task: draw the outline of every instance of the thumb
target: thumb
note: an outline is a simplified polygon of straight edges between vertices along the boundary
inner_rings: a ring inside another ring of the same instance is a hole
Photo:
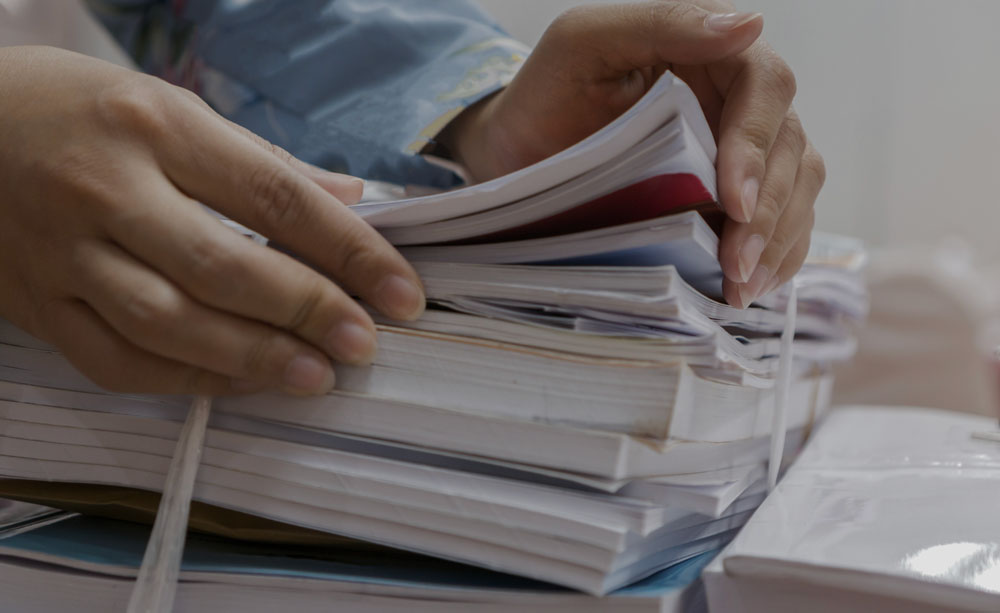
[[[696,65],[715,62],[737,54],[749,47],[762,34],[763,20],[761,13],[714,13],[686,2],[658,1],[654,2],[577,7],[565,12],[555,21],[546,34],[556,48],[566,47],[589,51],[608,69],[619,72],[671,63]]]

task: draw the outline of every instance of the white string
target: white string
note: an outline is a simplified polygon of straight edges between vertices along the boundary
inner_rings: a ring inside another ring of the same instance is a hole
[[[128,607],[128,613],[170,613],[172,610],[185,542],[192,494],[201,457],[206,429],[210,412],[211,398],[204,396],[197,396],[192,403],[177,443],[167,476],[155,521]]]
[[[768,469],[768,492],[772,491],[776,485],[784,450],[787,424],[787,408],[792,380],[793,346],[797,314],[797,290],[794,278],[790,284],[790,290],[786,310],[784,327],[781,335],[779,365],[774,390],[774,407],[772,421],[771,442]]]

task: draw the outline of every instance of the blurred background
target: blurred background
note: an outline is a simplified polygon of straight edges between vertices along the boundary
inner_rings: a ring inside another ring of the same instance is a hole
[[[1000,379],[993,355],[1000,338],[1000,204],[995,199],[1000,190],[1000,80],[995,63],[1000,56],[1000,38],[995,32],[1000,19],[1000,2],[993,0],[737,0],[738,9],[764,13],[766,38],[794,69],[799,84],[796,105],[808,133],[827,163],[828,180],[817,204],[817,229],[861,237],[873,249],[869,276],[873,297],[872,317],[857,361],[840,377],[839,400],[944,406],[987,413],[996,412]],[[124,58],[75,0],[0,0],[0,40],[2,44],[51,43],[122,62]],[[481,0],[482,5],[514,36],[533,45],[556,14],[581,2],[571,0]]]
[[[799,84],[796,106],[809,135],[828,163],[828,180],[817,206],[817,224],[820,229],[859,236],[872,245],[929,245],[948,235],[966,237],[979,257],[1000,260],[1000,204],[995,200],[1000,191],[1000,81],[995,63],[1000,57],[1000,37],[995,34],[1000,18],[1000,3],[995,0],[955,0],[947,3],[924,0],[737,0],[738,9],[764,13],[765,37],[794,70]],[[482,4],[514,35],[530,45],[536,42],[550,21],[564,9],[584,3],[570,0],[482,0]]]

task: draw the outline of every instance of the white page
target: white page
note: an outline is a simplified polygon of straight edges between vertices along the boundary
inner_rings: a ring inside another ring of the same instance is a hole
[[[487,182],[441,194],[399,201],[356,205],[352,209],[377,228],[386,228],[430,223],[444,219],[472,214],[533,195],[588,172],[628,150],[672,118],[683,115],[698,136],[699,141],[711,160],[715,158],[714,140],[696,98],[685,83],[666,72],[635,105],[602,129],[580,142],[534,165]]]
[[[833,412],[746,529],[724,553],[724,568],[727,575],[763,579],[779,577],[807,582],[825,591],[845,590],[954,609],[997,610],[1000,606],[1000,538],[996,529],[1000,495],[1000,445],[971,437],[976,430],[995,429],[996,420],[940,410],[879,407],[854,407]]]
[[[665,125],[628,151],[593,170],[531,197],[495,207],[479,213],[442,220],[435,223],[384,229],[384,236],[395,245],[433,244],[477,237],[521,226],[559,214],[636,183],[660,175],[686,174],[696,176],[712,197],[716,201],[714,165],[701,149],[687,122],[680,118]]]

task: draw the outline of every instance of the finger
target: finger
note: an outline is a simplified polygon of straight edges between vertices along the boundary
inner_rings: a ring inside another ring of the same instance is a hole
[[[117,393],[151,393],[225,395],[240,393],[233,386],[230,377],[154,355],[133,345],[112,328],[86,303],[76,300],[59,300],[48,304],[40,316],[46,323],[46,328],[53,342],[79,371],[103,388]]]
[[[788,114],[796,89],[795,78],[787,64],[764,44],[741,56],[739,62],[731,62],[736,68],[728,72],[722,83],[717,83],[726,101],[720,118],[717,166],[717,179],[720,198],[729,218],[746,223],[754,217],[770,151]]]
[[[279,146],[275,145],[246,128],[230,120],[218,117],[232,129],[258,147],[272,154],[285,162],[301,173],[315,182],[325,190],[345,204],[352,205],[360,201],[363,195],[364,181],[359,178],[339,173],[332,172],[300,160]],[[207,111],[214,114],[212,108],[199,96],[190,90],[181,89],[185,96]]]
[[[116,332],[139,348],[167,359],[220,373],[236,380],[258,382],[300,394],[324,394],[333,388],[334,375],[328,360],[311,346],[278,329],[212,309],[195,302],[170,282],[114,245],[94,242],[78,252],[82,274],[78,284],[80,295]]]
[[[759,204],[751,223],[741,223],[728,219],[719,250],[720,263],[727,278],[738,283],[747,283],[754,272],[765,248],[771,240],[776,226],[790,200],[807,142],[800,123],[794,113],[790,113],[783,124],[768,158],[765,177],[759,196]]]
[[[761,265],[772,271],[776,271],[757,293],[755,298],[770,292],[777,286],[790,280],[799,270],[806,256],[815,219],[814,203],[825,180],[825,168],[822,157],[808,144],[797,177],[795,188],[785,214],[775,233],[778,239],[772,241],[761,257]]]
[[[368,364],[375,354],[375,328],[371,319],[361,306],[328,279],[287,255],[247,240],[226,228],[160,177],[151,173],[142,183],[146,205],[137,204],[131,215],[108,220],[108,230],[114,240],[151,267],[164,275],[185,292],[204,305],[292,332],[338,361],[357,364]]]
[[[744,308],[764,294],[767,287],[782,264],[787,254],[799,241],[802,235],[812,231],[814,216],[813,208],[809,207],[788,207],[781,219],[772,238],[764,252],[760,263],[747,282],[737,285],[737,293],[739,297],[740,307]]]
[[[617,77],[634,69],[672,63],[691,64],[704,64],[732,56],[744,50],[758,38],[763,28],[762,16],[757,13],[713,13],[685,2],[641,3],[578,7],[565,12],[553,22],[536,52],[544,56],[550,48],[563,54],[567,48],[582,49],[581,42],[593,48],[593,41],[601,41],[600,51],[591,58],[596,68],[604,70],[606,75],[593,73],[598,79],[602,76]]]
[[[724,279],[723,286],[723,297],[729,304],[743,308],[758,299],[769,294],[792,279],[800,269],[807,257],[811,239],[811,231],[804,231],[795,244],[788,252],[778,268],[777,272],[764,284],[762,289],[757,296],[745,302],[745,298],[740,293],[740,285],[728,279]]]
[[[364,187],[364,181],[359,178],[344,174],[328,171],[320,167],[302,161],[292,155],[284,149],[271,143],[253,132],[240,125],[228,120],[224,120],[235,131],[261,149],[275,156],[317,184],[330,194],[348,206],[358,203],[362,199]]]
[[[415,319],[423,312],[424,294],[417,275],[403,257],[370,226],[340,202],[270,152],[248,145],[247,140],[214,115],[202,109],[186,109],[184,121],[178,120],[179,129],[164,136],[169,142],[157,151],[160,163],[169,177],[183,192],[289,248],[327,273],[389,317],[400,319]]]
[[[807,258],[809,249],[811,242],[811,232],[804,232],[800,237],[798,242],[786,255],[777,272],[765,286],[760,295],[761,297],[769,294],[782,285],[790,281],[798,272]]]
[[[794,249],[802,247],[802,237],[806,236],[805,248],[809,245],[808,238],[815,222],[814,202],[823,183],[825,172],[821,157],[809,146],[800,166],[791,199],[778,222],[770,240],[762,255],[758,266],[748,282],[736,286],[735,296],[740,307],[745,307],[775,287],[791,278],[800,266],[806,254],[793,253]],[[781,274],[778,281],[774,279],[780,270]],[[730,297],[734,295],[730,289]]]
[[[329,171],[317,166],[303,162],[291,157],[296,162],[295,167],[304,175],[347,206],[351,206],[361,201],[364,193],[365,181],[354,176]]]

